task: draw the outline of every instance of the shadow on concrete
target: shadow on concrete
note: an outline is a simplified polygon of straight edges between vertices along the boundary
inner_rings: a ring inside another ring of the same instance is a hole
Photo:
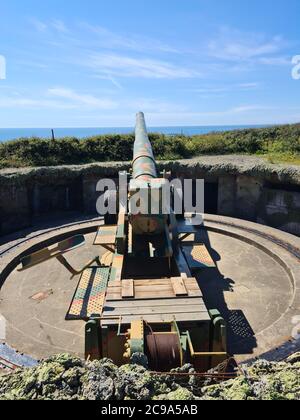
[[[50,216],[40,216],[36,217],[31,220],[31,225],[26,228],[17,231],[6,235],[0,236],[0,246],[5,244],[11,241],[20,240],[26,238],[28,235],[32,235],[36,233],[43,233],[48,230],[55,229],[60,229],[64,226],[70,225],[78,223],[86,222],[94,220],[101,217],[94,215],[87,215],[77,212],[69,212],[68,214],[62,213],[55,213]]]
[[[207,230],[203,226],[196,235],[196,241],[204,243],[216,264],[216,268],[203,269],[198,273],[197,277],[199,285],[203,293],[205,303],[208,309],[218,309],[222,316],[227,321],[228,341],[228,352],[233,355],[252,354],[257,346],[257,341],[253,330],[245,315],[241,309],[231,310],[228,308],[224,293],[226,292],[235,293],[234,289],[235,283],[234,279],[224,277],[218,268],[218,263],[222,257],[216,250],[212,248]]]

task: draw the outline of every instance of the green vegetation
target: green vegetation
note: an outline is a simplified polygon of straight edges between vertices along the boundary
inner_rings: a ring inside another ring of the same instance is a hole
[[[205,379],[194,376],[195,370],[190,364],[174,370],[167,376],[152,375],[144,366],[130,364],[120,367],[115,366],[112,361],[105,359],[101,361],[85,362],[76,357],[65,354],[55,356],[43,361],[35,367],[30,369],[18,369],[14,373],[0,377],[0,401],[5,400],[103,400],[107,401],[126,400],[158,400],[162,401],[181,400],[300,400],[300,354],[296,353],[284,362],[277,363],[259,360],[250,366],[243,366],[240,374],[237,378],[219,383],[210,378]],[[188,376],[175,376],[171,373],[188,373]]]
[[[150,134],[150,139],[152,143],[155,155],[158,160],[172,160],[196,157],[200,155],[246,154],[266,157],[271,163],[286,162],[300,164],[300,124],[254,129],[248,129],[191,136],[178,135],[174,136],[158,134]],[[134,140],[134,134],[129,135],[102,135],[83,139],[71,138],[62,138],[55,141],[51,139],[29,138],[23,138],[3,143],[0,143],[0,168],[11,167],[38,166],[49,166],[64,165],[111,161],[130,161],[132,157],[132,152]]]

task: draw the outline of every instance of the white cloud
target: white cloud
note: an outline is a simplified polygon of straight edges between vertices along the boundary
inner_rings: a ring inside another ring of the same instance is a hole
[[[113,32],[101,26],[97,25],[92,25],[85,22],[80,24],[81,30],[84,29],[92,33],[95,38],[94,42],[96,42],[98,46],[102,48],[131,50],[140,52],[151,51],[175,53],[179,53],[177,49],[159,40],[148,37],[135,34],[126,35]]]
[[[64,99],[69,101],[75,105],[81,105],[93,108],[108,109],[116,109],[117,103],[109,99],[99,98],[95,96],[87,94],[80,94],[71,89],[63,88],[53,88],[48,90],[48,94],[59,98]]]
[[[70,104],[66,104],[61,102],[49,100],[41,98],[40,99],[32,98],[28,98],[12,97],[8,96],[6,97],[2,96],[0,99],[0,108],[20,108],[39,109],[43,108],[43,109],[47,108],[56,109],[74,109],[75,107]]]
[[[120,105],[120,109],[131,109],[134,114],[139,110],[143,110],[143,112],[148,113],[163,113],[174,112],[172,113],[181,112],[186,112],[188,111],[187,107],[181,104],[177,104],[166,100],[165,101],[160,99],[154,98],[146,98],[138,97],[140,98],[125,100],[121,101]]]
[[[64,34],[69,33],[69,31],[66,25],[62,20],[58,19],[54,19],[50,21],[43,21],[34,17],[33,17],[29,19],[29,21],[34,28],[39,32],[46,32],[47,30],[51,30],[51,29]]]
[[[207,53],[211,57],[230,62],[248,62],[275,65],[280,65],[284,63],[286,58],[282,56],[282,51],[287,45],[286,41],[280,36],[268,37],[262,34],[256,33],[249,33],[231,29],[232,28],[221,28],[217,37],[208,43]]]
[[[197,126],[206,125],[225,125],[242,125],[269,124],[285,122],[290,119],[283,112],[281,108],[273,106],[257,104],[250,104],[248,105],[243,105],[226,109],[222,109],[214,111],[172,112],[172,111],[163,113],[157,112],[147,113],[147,117],[148,125],[153,126],[167,125],[172,126],[193,125]]]
[[[290,66],[290,58],[285,56],[278,56],[276,57],[263,57],[259,59],[259,62],[262,64],[273,66],[286,66],[286,65]]]
[[[66,25],[63,21],[58,19],[54,19],[51,23],[54,29],[55,29],[59,32],[64,33],[68,33],[69,31]]]
[[[37,31],[42,32],[46,31],[48,27],[47,24],[40,20],[36,18],[30,18],[29,20],[31,24]]]
[[[179,66],[163,61],[144,58],[139,59],[121,55],[113,54],[94,54],[87,61],[88,65],[101,74],[108,74],[120,77],[130,77],[151,78],[162,79],[191,78],[200,76],[199,73],[191,69]]]
[[[10,95],[0,96],[0,108],[23,108],[34,109],[38,108],[49,109],[81,110],[83,107],[89,110],[112,110],[118,107],[119,104],[107,98],[99,98],[95,96],[87,94],[80,94],[70,89],[64,88],[53,88],[38,96],[37,92],[35,96],[30,96],[16,92],[14,95]]]
[[[226,86],[225,85],[221,86],[207,86],[193,89],[192,91],[196,93],[211,95],[215,95],[227,93],[237,91],[248,91],[257,89],[259,87],[259,83],[255,82],[250,83],[230,84]]]

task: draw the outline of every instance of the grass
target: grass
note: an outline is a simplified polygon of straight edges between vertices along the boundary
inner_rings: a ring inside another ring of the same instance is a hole
[[[173,136],[153,133],[149,135],[155,155],[157,160],[173,160],[190,158],[205,155],[245,154],[265,157],[270,163],[281,163],[300,164],[300,124],[289,125],[221,132],[217,132],[204,135],[187,136],[181,135]],[[36,138],[23,138],[11,141],[0,143],[0,168],[17,167],[51,166],[113,161],[131,161],[134,141],[134,134],[127,135],[103,135],[80,139],[74,137],[62,138],[56,140]]]
[[[282,163],[296,165],[300,165],[300,154],[292,154],[281,152],[283,153],[271,153],[259,155],[258,156],[265,158],[269,163],[274,164],[280,164]]]

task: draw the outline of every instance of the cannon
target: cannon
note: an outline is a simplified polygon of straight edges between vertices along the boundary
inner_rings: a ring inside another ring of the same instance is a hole
[[[225,321],[217,310],[208,310],[196,277],[203,268],[215,268],[215,264],[199,234],[203,226],[192,226],[189,222],[189,216],[177,217],[172,206],[164,206],[164,193],[169,186],[168,173],[159,173],[147,131],[144,114],[138,112],[136,122],[135,139],[131,174],[121,174],[128,179],[129,183],[125,196],[126,203],[120,202],[116,223],[101,223],[95,236],[94,245],[100,255],[101,260],[95,259],[80,271],[72,271],[81,273],[78,284],[66,316],[66,321],[81,320],[86,322],[85,333],[85,355],[87,359],[110,358],[119,366],[142,359],[154,371],[166,372],[192,362],[198,372],[204,372],[228,359]],[[41,262],[49,257],[57,257],[57,253],[49,250],[31,258],[27,256],[23,263],[22,270]],[[58,246],[54,249],[69,251],[64,247]],[[71,271],[66,262],[58,258]]]

